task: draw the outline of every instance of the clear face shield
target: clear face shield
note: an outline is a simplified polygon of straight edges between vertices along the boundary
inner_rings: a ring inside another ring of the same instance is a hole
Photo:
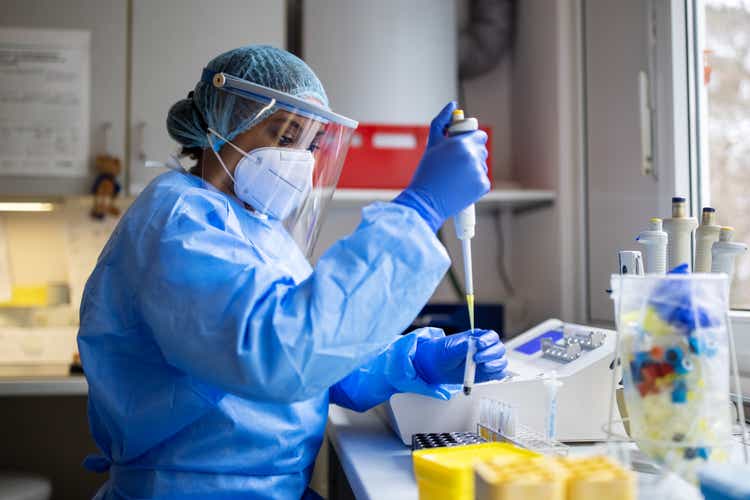
[[[211,73],[205,69],[203,80],[221,91],[222,109],[238,117],[235,126],[244,131],[230,142],[214,129],[209,128],[209,141],[215,151],[228,146],[235,149],[241,156],[232,176],[237,197],[259,213],[281,222],[308,259],[315,246],[326,209],[333,196],[357,122],[336,114],[314,103],[222,73]],[[243,120],[251,125],[246,128],[241,126]]]

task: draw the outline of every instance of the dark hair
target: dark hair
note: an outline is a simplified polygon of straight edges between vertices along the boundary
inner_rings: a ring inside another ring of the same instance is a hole
[[[180,152],[180,156],[186,156],[198,161],[202,155],[202,148],[197,146],[184,146],[190,141],[185,139],[187,139],[196,126],[206,134],[208,131],[208,126],[193,98],[194,92],[190,91],[185,99],[178,100],[170,109],[167,116],[167,128],[170,136],[175,140],[183,145]]]
[[[181,147],[179,155],[182,157],[186,157],[191,159],[199,163],[201,162],[202,157],[203,149],[199,147],[186,147]]]

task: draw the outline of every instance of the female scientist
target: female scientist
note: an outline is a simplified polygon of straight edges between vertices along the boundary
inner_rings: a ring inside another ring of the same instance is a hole
[[[455,104],[447,105],[433,121],[427,148],[410,186],[391,202],[366,206],[357,230],[328,249],[313,268],[308,262],[326,206],[333,193],[356,122],[331,112],[321,82],[304,62],[285,51],[267,46],[250,46],[226,52],[209,62],[193,92],[170,108],[166,123],[170,134],[197,163],[190,171],[175,169],[156,178],[132,204],[107,243],[84,290],[78,343],[89,388],[90,428],[103,456],[87,458],[88,468],[111,473],[97,498],[297,498],[313,494],[306,488],[323,437],[329,402],[362,412],[399,392],[413,392],[445,399],[451,396],[445,384],[461,383],[469,332],[448,337],[436,328],[400,336],[432,294],[449,266],[449,256],[434,234],[444,221],[488,192],[486,135],[480,131],[448,138],[443,133]],[[504,348],[494,331],[477,331],[477,381],[500,378],[505,367]]]

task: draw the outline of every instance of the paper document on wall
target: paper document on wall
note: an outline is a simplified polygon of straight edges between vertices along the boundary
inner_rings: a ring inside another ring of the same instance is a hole
[[[90,88],[90,31],[0,28],[0,175],[83,177],[88,171]]]
[[[5,229],[5,224],[1,215],[0,218],[0,302],[10,301],[12,293],[12,288],[10,272],[10,266],[8,246],[7,233]]]

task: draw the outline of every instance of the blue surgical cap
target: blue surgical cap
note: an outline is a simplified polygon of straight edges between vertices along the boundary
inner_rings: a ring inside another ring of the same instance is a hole
[[[272,108],[259,115],[264,105],[258,102],[231,94],[199,80],[190,96],[175,103],[168,112],[167,129],[170,136],[184,147],[208,148],[207,129],[211,127],[230,141],[238,135],[266,118],[277,109]],[[210,71],[221,72],[304,99],[312,99],[325,108],[329,107],[328,99],[321,83],[311,68],[303,61],[287,51],[266,45],[252,45],[228,51],[211,60],[205,67]]]

